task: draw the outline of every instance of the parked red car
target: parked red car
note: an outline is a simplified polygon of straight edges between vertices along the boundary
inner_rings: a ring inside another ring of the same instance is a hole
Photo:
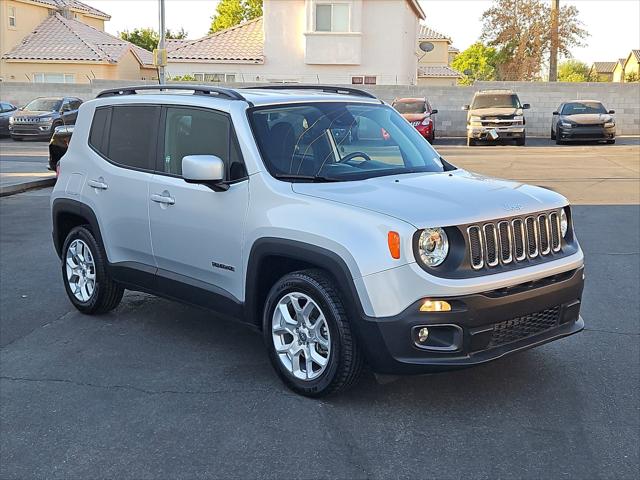
[[[394,100],[392,106],[416,128],[421,135],[427,139],[430,143],[434,143],[435,137],[435,119],[434,115],[439,111],[432,108],[429,102],[426,98],[402,98]]]

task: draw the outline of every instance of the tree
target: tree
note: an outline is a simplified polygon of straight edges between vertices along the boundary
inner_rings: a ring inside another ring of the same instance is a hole
[[[590,69],[588,65],[578,60],[566,60],[559,65],[558,72],[558,81],[565,82],[579,82],[598,81],[590,78]]]
[[[464,85],[471,85],[477,80],[496,80],[497,56],[496,48],[486,46],[481,42],[476,42],[455,57],[452,63],[452,67],[465,75],[458,83]]]
[[[543,67],[550,51],[551,35],[551,10],[549,5],[540,0],[494,0],[494,4],[482,14],[483,26],[481,39],[487,41],[488,45],[497,47],[500,64],[498,70],[498,78],[502,80],[523,80],[527,81],[539,79]],[[570,48],[582,45],[582,41],[588,34],[579,19],[579,11],[574,5],[560,7],[559,13],[558,52],[565,57],[570,56]]]
[[[625,77],[625,82],[631,83],[636,82],[640,82],[640,75],[637,73],[639,72],[629,72]]]
[[[217,7],[208,33],[214,33],[234,26],[246,21],[252,20],[261,16],[263,11],[263,0],[221,0]]]
[[[119,33],[119,37],[149,51],[153,51],[158,46],[159,40],[159,36],[158,32],[150,28],[136,28],[130,32],[127,30]],[[182,27],[179,31],[173,32],[171,30],[167,30],[165,35],[167,39],[184,39],[187,37],[187,33]]]

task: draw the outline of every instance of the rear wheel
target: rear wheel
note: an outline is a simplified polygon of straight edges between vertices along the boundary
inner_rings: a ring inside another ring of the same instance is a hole
[[[89,229],[84,226],[80,226],[71,230],[64,243],[62,251],[62,273],[66,292],[73,305],[80,311],[87,314],[96,314],[105,313],[115,308],[120,302],[124,292],[124,288],[115,283],[110,276],[107,269],[106,255]]]
[[[352,331],[341,299],[333,282],[322,270],[305,270],[286,275],[274,285],[267,297],[263,317],[263,334],[271,362],[278,375],[289,388],[300,394],[311,397],[321,397],[345,388],[357,381],[362,369],[362,356]]]

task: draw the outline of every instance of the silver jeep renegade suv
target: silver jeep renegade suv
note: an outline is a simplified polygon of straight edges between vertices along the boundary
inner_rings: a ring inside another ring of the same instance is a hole
[[[576,333],[585,325],[579,314],[584,279],[583,256],[574,233],[567,199],[550,190],[477,175],[448,164],[397,111],[366,92],[346,88],[293,86],[234,90],[199,86],[171,86],[159,91],[157,86],[106,91],[83,105],[52,196],[53,238],[68,296],[78,310],[91,314],[105,313],[119,305],[125,289],[145,291],[236,317],[262,332],[274,370],[292,390],[308,396],[322,396],[355,382],[365,362],[378,373],[421,373],[475,365]]]

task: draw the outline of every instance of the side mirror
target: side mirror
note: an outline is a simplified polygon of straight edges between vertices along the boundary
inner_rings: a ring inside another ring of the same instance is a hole
[[[551,114],[555,116],[560,114],[559,113],[558,111],[557,111],[555,111]]]
[[[525,109],[529,109],[531,108],[530,104],[526,103],[524,104],[523,104],[522,108]]]
[[[613,115],[614,113],[615,115],[615,110],[609,110],[609,112],[608,113]]]
[[[223,183],[225,170],[225,166],[223,160],[216,156],[212,155],[189,155],[182,158],[182,174],[183,178],[187,183],[202,184],[207,186],[215,191],[225,191],[229,189],[228,185]]]
[[[438,110],[437,109],[434,109],[431,111],[431,115],[437,114],[438,112]]]
[[[462,108],[462,110],[467,110],[467,112],[470,108],[470,105],[466,104],[468,105],[464,105]]]

